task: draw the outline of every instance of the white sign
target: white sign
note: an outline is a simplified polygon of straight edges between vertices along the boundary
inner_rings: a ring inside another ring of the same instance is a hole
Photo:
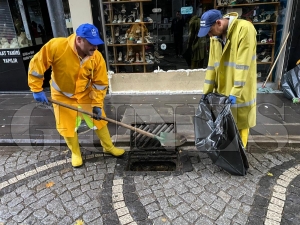
[[[162,9],[160,8],[153,8],[152,11],[154,13],[158,13],[162,12]]]

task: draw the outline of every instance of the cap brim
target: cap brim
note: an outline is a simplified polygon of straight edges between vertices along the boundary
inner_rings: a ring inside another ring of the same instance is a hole
[[[101,45],[105,43],[99,38],[86,38],[86,39],[90,44],[95,45]]]
[[[208,33],[211,27],[200,27],[200,29],[198,33],[198,37],[205,37]]]

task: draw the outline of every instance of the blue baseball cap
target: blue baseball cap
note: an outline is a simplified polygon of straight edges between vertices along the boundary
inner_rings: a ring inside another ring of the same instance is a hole
[[[76,33],[76,35],[86,39],[90,44],[95,45],[100,45],[105,43],[101,40],[101,39],[99,35],[99,31],[98,30],[95,26],[91,24],[85,23],[86,24],[82,24],[77,28]]]
[[[220,11],[215,9],[213,9],[205,12],[202,16],[200,22],[200,29],[198,33],[198,37],[203,37],[207,35],[211,27],[217,20],[222,18],[222,15]]]

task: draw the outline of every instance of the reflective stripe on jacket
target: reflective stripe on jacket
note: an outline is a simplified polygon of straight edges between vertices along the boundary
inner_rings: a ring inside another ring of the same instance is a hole
[[[210,52],[208,65],[204,85],[204,93],[216,92],[227,96],[232,95],[237,96],[237,104],[232,105],[231,109],[239,130],[255,126],[256,124],[256,96],[257,84],[256,73],[257,69],[256,60],[256,31],[253,25],[249,22],[245,20],[237,19],[238,15],[237,13],[229,13],[223,17],[227,17],[229,16],[233,19],[228,29],[225,46],[223,48],[220,41],[215,37],[210,38]]]

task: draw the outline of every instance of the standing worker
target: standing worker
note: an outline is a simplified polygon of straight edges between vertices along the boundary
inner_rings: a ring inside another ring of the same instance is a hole
[[[72,167],[80,167],[83,163],[78,140],[77,129],[80,124],[82,115],[88,126],[93,129],[99,138],[104,152],[117,156],[123,155],[125,151],[114,146],[111,140],[106,121],[100,120],[100,116],[106,116],[103,109],[105,97],[108,85],[108,79],[106,65],[102,55],[97,49],[97,45],[105,44],[100,38],[98,30],[94,25],[88,24],[81,24],[76,31],[76,33],[68,37],[54,38],[47,42],[35,56],[30,61],[28,76],[28,83],[31,90],[36,101],[44,103],[48,103],[48,101],[42,87],[44,78],[44,73],[51,65],[52,71],[50,83],[51,87],[51,97],[55,100],[92,112],[98,116],[92,119],[87,116],[79,114],[76,111],[53,104],[56,123],[56,127],[58,131],[64,138],[68,147],[72,153]]]
[[[200,26],[200,19],[198,15],[194,15],[191,19],[189,23],[189,31],[188,48],[191,52],[191,69],[206,68],[208,64],[204,62],[208,60],[204,60],[208,58],[207,50],[207,41],[206,36],[201,38],[198,37],[198,33]]]
[[[228,96],[231,103],[231,110],[238,128],[244,147],[246,147],[250,128],[256,126],[256,92],[257,88],[256,73],[257,69],[256,60],[256,31],[252,23],[238,18],[238,14],[234,12],[228,14],[222,17],[220,11],[214,9],[206,12],[202,15],[200,24],[199,37],[210,36],[210,47],[209,60],[204,85],[204,94],[215,92]]]
[[[182,17],[182,16],[178,10],[176,13],[176,19],[175,17],[172,21],[171,28],[171,32],[174,38],[175,52],[176,50],[176,57],[182,57],[183,45],[183,30],[185,23],[184,25],[184,20]]]

